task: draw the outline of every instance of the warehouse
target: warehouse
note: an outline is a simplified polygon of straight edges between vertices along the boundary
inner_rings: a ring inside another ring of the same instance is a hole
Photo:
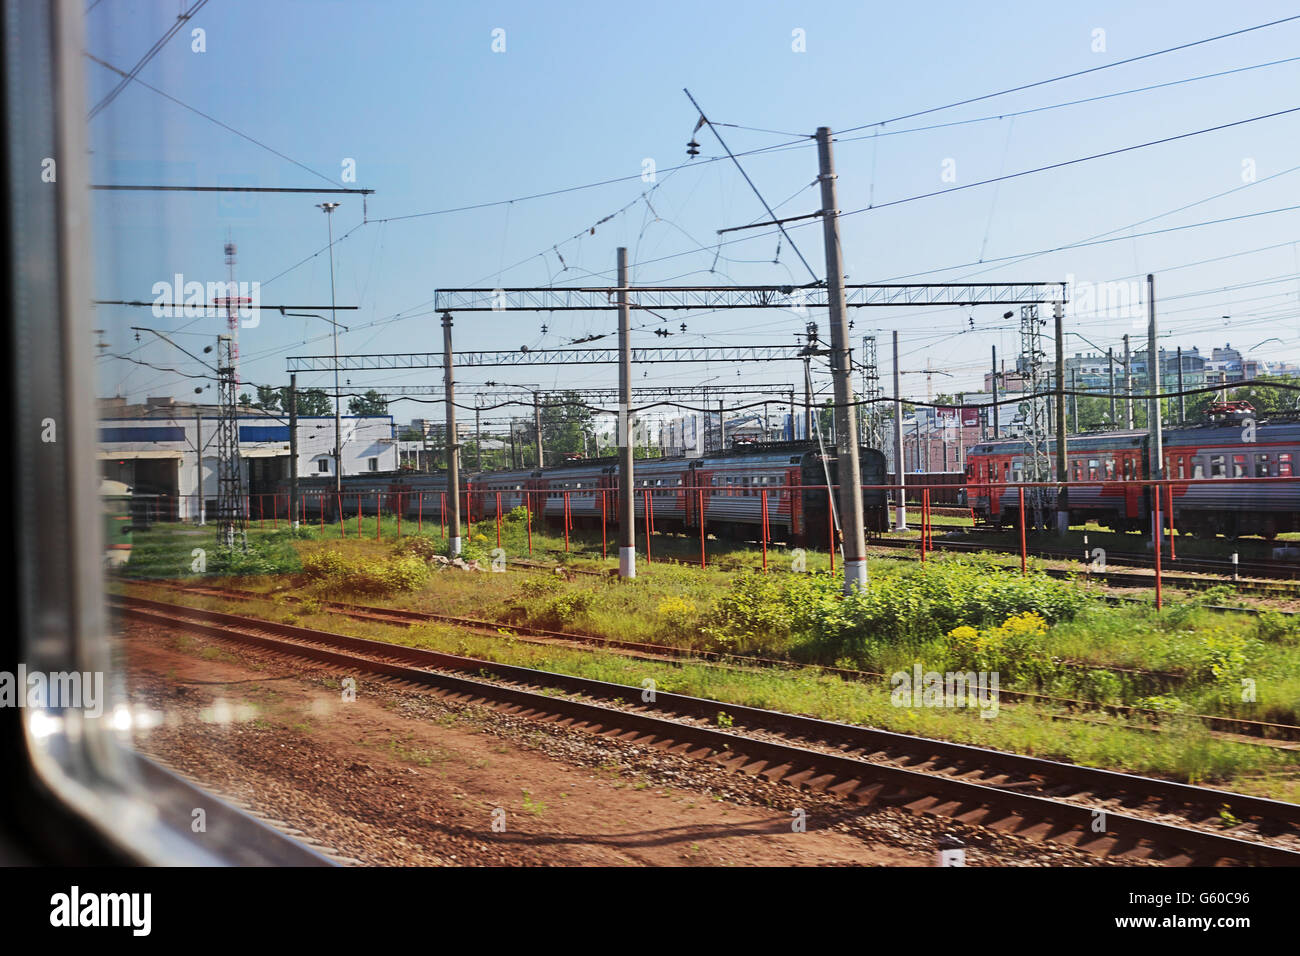
[[[101,477],[126,483],[140,496],[156,496],[158,519],[203,520],[216,509],[218,452],[217,445],[218,410],[215,406],[176,403],[168,399],[150,399],[143,406],[111,401],[101,403],[98,452]],[[283,414],[242,408],[238,420],[244,494],[255,495],[272,491],[276,483],[289,475],[291,453],[288,420]],[[341,420],[343,475],[398,469],[398,448],[393,420],[386,416],[343,416]],[[334,416],[298,418],[298,476],[333,475]]]

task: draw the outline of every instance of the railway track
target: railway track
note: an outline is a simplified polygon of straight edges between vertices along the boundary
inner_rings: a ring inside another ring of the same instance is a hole
[[[1162,580],[1165,586],[1193,590],[1205,590],[1228,583],[1239,593],[1282,599],[1300,599],[1300,584],[1286,584],[1267,581],[1243,581],[1225,577],[1218,579],[1191,576],[1178,571],[1192,571],[1203,565],[1205,574],[1230,574],[1230,563],[1212,565],[1208,562],[1180,558],[1171,564],[1167,561],[1162,568]],[[1154,586],[1153,575],[1131,572],[1090,570],[1078,555],[1032,547],[1025,550],[1028,555],[1047,560],[1080,561],[1080,570],[1045,568],[1044,572],[1057,577],[1082,574],[1116,587],[1150,588]],[[1019,554],[1018,548],[1001,548],[987,543],[957,541],[938,538],[932,542],[934,550],[969,553],[976,552],[990,552],[1006,554]],[[1107,564],[1130,565],[1136,567],[1154,567],[1153,559],[1145,555],[1106,552]],[[882,538],[871,539],[869,544],[892,548],[919,549],[919,539]],[[1179,570],[1170,572],[1171,565]]]
[[[902,806],[909,811],[1014,833],[1027,839],[1069,844],[1098,857],[1151,860],[1169,865],[1300,865],[1300,805],[1074,765],[687,696],[647,690],[351,637],[257,619],[134,598],[114,597],[113,604],[128,617],[403,684],[505,709],[539,721],[559,721],[582,729],[721,763],[730,768],[863,804],[883,803]]]
[[[546,644],[558,642],[576,646],[593,646],[647,659],[687,661],[700,664],[738,668],[804,669],[865,683],[885,682],[890,675],[873,671],[814,664],[642,642],[624,641],[600,636],[560,631],[519,623],[500,622],[429,612],[323,600],[318,604],[353,619],[408,626],[429,622],[463,627],[492,637],[535,638]],[[1185,714],[1181,717],[1199,722],[1217,734],[1244,742],[1300,742],[1300,726],[1219,715]],[[1010,701],[1048,704],[1074,711],[1089,711],[1159,721],[1169,716],[1157,710],[1121,704],[1104,704],[1025,691],[1000,689],[1000,697]],[[177,592],[239,601],[280,600],[299,605],[301,597],[233,588],[156,581],[151,583]],[[1176,685],[1184,678],[1182,674],[1109,665],[1104,669],[1149,681],[1164,687]],[[1060,660],[1062,666],[1080,670],[1098,670],[1099,664],[1083,661]]]
[[[1293,562],[1245,561],[1234,566],[1229,558],[1196,557],[1162,558],[1164,577],[1169,578],[1171,570],[1228,577],[1245,575],[1251,577],[1293,580],[1300,577],[1300,566]],[[933,542],[935,549],[959,551],[990,551],[1019,555],[1019,544],[1002,547],[995,543],[961,541],[938,536]],[[1239,590],[1273,595],[1300,596],[1300,584],[1285,584],[1266,581],[1233,581]],[[1154,569],[1154,557],[1147,553],[1106,550],[1106,563]],[[1080,561],[1080,554],[1057,549],[1028,546],[1025,551],[1032,556],[1051,560]],[[919,539],[881,537],[873,539],[872,543],[893,547],[919,548]],[[970,532],[970,527],[935,525],[931,528],[936,532]],[[1190,586],[1210,587],[1226,582],[1188,579]]]

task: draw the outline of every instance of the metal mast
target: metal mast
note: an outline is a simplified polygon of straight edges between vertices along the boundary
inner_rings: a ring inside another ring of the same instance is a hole
[[[880,401],[883,397],[878,365],[876,335],[865,335],[863,339],[863,388],[864,412],[862,418],[864,422],[864,433],[863,444],[870,448],[881,449],[885,446],[883,408]]]
[[[1041,331],[1044,322],[1039,318],[1037,305],[1022,305],[1021,310],[1020,334],[1022,371],[1028,395],[1021,407],[1026,431],[1026,448],[1024,459],[1023,480],[1029,482],[1045,482],[1050,480],[1050,463],[1048,433],[1048,416],[1045,399],[1048,388]],[[1032,508],[1033,528],[1044,528],[1045,489],[1040,487],[1029,488],[1026,497]]]
[[[228,548],[247,549],[237,411],[236,351],[232,335],[223,334],[218,337],[218,361],[219,411],[217,440],[218,446],[218,542]]]

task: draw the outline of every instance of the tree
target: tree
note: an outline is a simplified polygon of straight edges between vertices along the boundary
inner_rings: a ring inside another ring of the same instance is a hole
[[[298,416],[317,417],[330,415],[332,411],[332,404],[330,398],[323,389],[316,388],[299,391],[297,399],[297,412]]]
[[[387,415],[387,401],[377,390],[371,389],[361,396],[350,398],[348,405],[349,414],[361,416],[382,416]]]
[[[253,403],[254,407],[269,411],[275,411],[280,409],[282,400],[287,398],[287,389],[261,385],[256,385],[257,401]],[[287,401],[284,406],[287,411]]]
[[[544,452],[549,463],[559,462],[571,455],[586,457],[586,437],[592,428],[594,413],[584,404],[579,393],[567,390],[562,392],[540,397]],[[534,443],[536,436],[535,429],[530,428],[529,432]]]

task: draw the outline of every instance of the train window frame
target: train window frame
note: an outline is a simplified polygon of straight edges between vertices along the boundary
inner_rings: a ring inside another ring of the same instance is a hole
[[[1279,477],[1294,477],[1293,464],[1293,455],[1289,452],[1279,452],[1278,456],[1279,460],[1278,465],[1278,471]]]
[[[1232,478],[1238,478],[1247,477],[1247,468],[1248,460],[1246,454],[1232,454]]]
[[[1193,468],[1192,473],[1192,479],[1202,479],[1205,477],[1206,469],[1204,461],[1204,456],[1194,456],[1192,459]]]
[[[6,42],[0,50],[0,92],[5,110],[4,163],[11,194],[0,280],[8,308],[3,355],[11,380],[11,400],[7,413],[14,467],[11,492],[14,622],[0,638],[6,665],[20,661],[32,672],[81,672],[106,677],[102,713],[94,716],[81,706],[0,707],[0,748],[6,767],[6,808],[16,811],[1,839],[8,858],[47,863],[139,863],[161,865],[272,864],[327,864],[323,857],[166,769],[133,747],[130,730],[137,717],[113,652],[103,562],[104,530],[99,491],[95,357],[92,342],[92,234],[85,99],[83,5],[67,1],[48,4],[6,4]],[[58,156],[58,179],[30,189],[15,165],[31,154]],[[206,829],[200,842],[191,829],[191,809],[206,807]],[[52,417],[58,426],[58,442],[42,441],[41,432]]]
[[[1272,476],[1270,472],[1272,463],[1272,453],[1255,453],[1254,458],[1254,472],[1253,477],[1259,478],[1260,477],[1267,478]],[[1261,465],[1263,470],[1261,475]]]
[[[1209,469],[1210,477],[1214,479],[1221,479],[1227,477],[1227,461],[1225,455],[1209,455]]]

